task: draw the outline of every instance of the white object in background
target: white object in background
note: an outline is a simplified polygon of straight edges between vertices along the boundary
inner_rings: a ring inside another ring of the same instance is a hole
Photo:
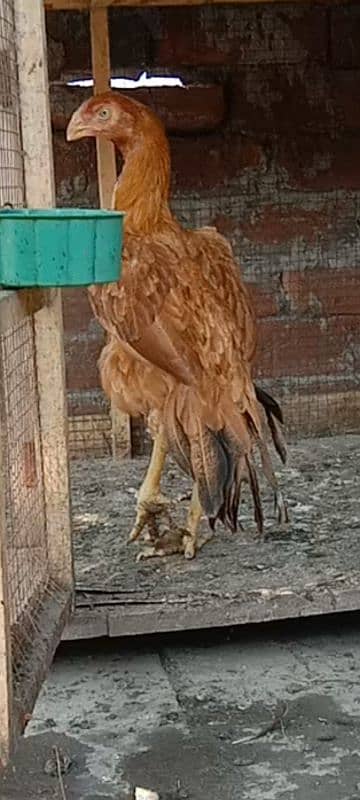
[[[153,792],[149,790],[137,787],[135,790],[135,800],[159,800],[159,795],[155,792]]]
[[[179,86],[184,88],[184,85],[182,81],[179,77],[157,76],[148,76],[147,71],[141,73],[136,80],[128,78],[111,78],[111,88],[129,89],[134,88],[152,86],[157,86],[161,87],[168,86]],[[93,78],[89,79],[84,79],[72,80],[68,82],[67,86],[76,86],[84,88],[88,88],[94,85]]]

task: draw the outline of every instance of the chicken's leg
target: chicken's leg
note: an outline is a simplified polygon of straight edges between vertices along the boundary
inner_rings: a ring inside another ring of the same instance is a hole
[[[197,485],[193,484],[192,495],[187,520],[187,524],[186,529],[177,525],[168,517],[169,526],[160,536],[144,547],[144,548],[139,554],[137,560],[140,560],[155,557],[166,557],[179,553],[184,554],[185,558],[190,559],[194,558],[196,554],[213,536],[213,532],[199,540],[197,535],[200,521],[203,513],[199,500]]]
[[[159,431],[155,436],[152,453],[148,469],[144,480],[138,495],[137,512],[135,523],[129,537],[129,542],[135,541],[139,536],[145,527],[156,514],[161,512],[168,504],[168,500],[162,495],[160,488],[161,478],[168,450],[166,439],[163,432]]]
[[[187,520],[187,530],[183,537],[184,553],[185,558],[190,559],[195,558],[197,547],[197,533],[202,514],[202,510],[199,499],[197,484],[194,482]]]

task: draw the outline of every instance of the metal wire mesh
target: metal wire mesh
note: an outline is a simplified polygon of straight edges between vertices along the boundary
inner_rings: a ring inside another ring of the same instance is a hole
[[[6,488],[7,546],[9,614],[11,626],[20,622],[25,612],[47,580],[48,562],[40,439],[39,415],[36,379],[33,320],[29,317],[1,337],[1,361],[3,365],[2,383],[3,417],[6,421],[4,441]]]
[[[17,71],[13,6],[12,0],[1,0],[0,7],[0,177],[0,206],[9,203],[16,206],[21,206],[24,200],[23,177],[23,164],[20,134],[19,113],[19,102],[17,80]]]
[[[6,305],[7,311],[1,320],[0,337],[0,425],[2,456],[2,484],[5,488],[5,588],[6,610],[9,619],[11,643],[7,640],[7,630],[0,631],[10,652],[13,683],[13,699],[11,711],[11,730],[22,731],[26,714],[31,710],[36,693],[49,661],[49,655],[58,640],[54,632],[64,605],[64,597],[52,580],[48,550],[47,530],[35,341],[34,316],[12,321],[12,310],[21,307],[16,296],[0,293],[0,316]],[[0,0],[0,207],[6,204],[23,207],[25,198],[17,70],[13,0]],[[6,741],[7,732],[0,729],[0,750],[3,735]]]
[[[110,412],[107,414],[87,414],[69,417],[69,455],[71,459],[80,459],[88,457],[100,457],[111,455],[112,449],[112,428]]]
[[[253,214],[261,217],[262,209],[276,203],[278,219],[291,219],[295,197],[288,198],[284,189],[274,193],[274,182],[271,174],[262,178],[262,199],[257,197],[251,184],[252,177],[245,176],[224,187],[221,192],[202,198],[192,193],[175,195],[172,206],[177,216],[186,227],[199,227],[223,220],[233,233],[232,244],[245,281],[256,290],[253,303],[258,319],[258,342],[255,372],[258,381],[280,401],[285,415],[287,436],[293,441],[308,436],[355,432],[359,427],[353,422],[360,419],[359,377],[357,367],[357,341],[358,319],[354,314],[358,281],[349,266],[360,259],[359,242],[348,242],[341,231],[352,222],[343,218],[343,198],[340,192],[333,191],[329,207],[329,234],[311,242],[304,257],[304,242],[295,238],[285,242],[264,244],[247,239],[239,222]],[[307,201],[315,216],[324,206],[324,195],[320,194]],[[357,220],[359,199],[354,193],[352,213]],[[355,297],[351,301],[351,286]]]

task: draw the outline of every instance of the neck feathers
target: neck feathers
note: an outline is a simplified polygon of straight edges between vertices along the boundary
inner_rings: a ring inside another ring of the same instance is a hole
[[[125,147],[115,141],[115,145],[121,150],[124,158],[124,166],[115,187],[113,199],[113,208],[126,212],[125,220],[126,230],[133,233],[149,233],[156,228],[160,227],[171,218],[168,202],[170,178],[170,158],[168,142],[164,132],[158,121],[150,118],[149,123],[130,144]]]

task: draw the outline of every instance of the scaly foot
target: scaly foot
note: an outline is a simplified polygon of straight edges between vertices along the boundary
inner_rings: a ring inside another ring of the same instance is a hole
[[[150,541],[156,540],[159,535],[159,531],[157,517],[161,517],[165,512],[171,502],[159,492],[155,495],[146,497],[140,494],[137,506],[137,513],[134,526],[128,538],[128,542],[133,542],[137,540],[146,526],[147,528],[145,538]]]
[[[167,528],[154,540],[143,548],[139,553],[136,560],[139,561],[150,558],[157,557],[165,557],[185,552],[183,543],[184,531],[176,526],[172,526],[172,529]]]
[[[196,543],[192,540],[191,535],[187,529],[174,527],[173,528],[164,530],[155,541],[144,546],[137,556],[137,562],[146,559],[157,557],[168,557],[177,554],[182,554],[187,559],[193,559],[202,547],[214,537],[212,532],[198,539]]]

